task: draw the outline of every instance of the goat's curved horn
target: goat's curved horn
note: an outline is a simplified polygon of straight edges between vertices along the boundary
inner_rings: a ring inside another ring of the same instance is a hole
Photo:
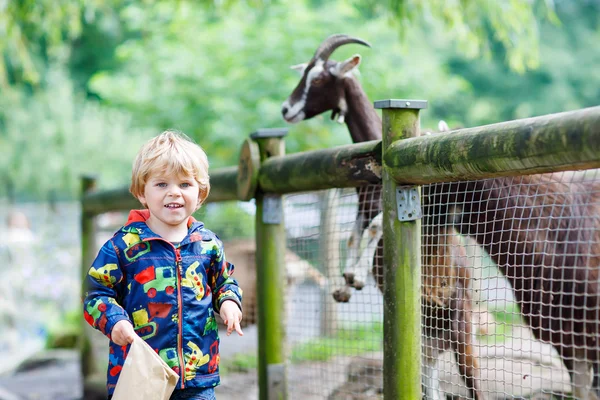
[[[326,61],[333,52],[337,48],[345,44],[354,43],[363,45],[367,47],[371,47],[369,43],[363,40],[356,38],[354,38],[344,34],[335,34],[330,36],[324,40],[316,51],[313,57],[313,61],[319,58]]]

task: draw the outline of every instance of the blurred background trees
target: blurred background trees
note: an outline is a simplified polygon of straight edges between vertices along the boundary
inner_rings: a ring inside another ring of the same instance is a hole
[[[193,137],[206,149],[213,167],[237,164],[240,141],[257,128],[286,126],[278,110],[297,82],[298,76],[287,66],[309,60],[318,44],[331,33],[346,33],[370,41],[372,49],[351,45],[340,48],[331,58],[340,59],[358,52],[362,55],[361,80],[370,98],[427,98],[431,107],[423,114],[423,126],[434,127],[438,119],[446,119],[451,126],[472,126],[596,105],[600,102],[599,0],[547,0],[465,1],[373,0],[227,1],[145,0],[141,1],[105,0],[10,0],[0,3],[0,177],[0,197],[27,199],[72,198],[77,194],[79,174],[96,173],[103,187],[127,184],[132,157],[144,140],[167,128],[181,129]],[[345,128],[322,117],[291,127],[286,142],[289,153],[351,142]]]

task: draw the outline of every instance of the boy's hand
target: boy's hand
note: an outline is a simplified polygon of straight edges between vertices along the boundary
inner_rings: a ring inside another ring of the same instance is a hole
[[[111,335],[111,340],[115,343],[120,346],[124,346],[133,342],[137,335],[134,330],[132,324],[127,320],[121,320],[115,324],[112,330]]]
[[[242,319],[242,313],[238,305],[234,301],[228,300],[222,303],[220,310],[220,315],[224,322],[227,326],[227,335],[229,336],[234,328],[240,337],[244,335],[241,328],[240,323]]]

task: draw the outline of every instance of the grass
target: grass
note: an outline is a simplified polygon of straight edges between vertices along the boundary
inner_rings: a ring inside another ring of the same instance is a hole
[[[496,343],[501,343],[507,340],[510,336],[514,325],[520,325],[524,323],[519,309],[516,304],[512,304],[503,309],[492,309],[488,311],[493,315],[495,322],[493,329],[493,333],[488,335],[478,335],[478,342],[489,344]]]
[[[510,325],[516,325],[524,323],[518,307],[515,303],[514,305],[509,306],[505,309],[501,310],[495,309],[490,310],[490,313],[494,316],[496,323],[502,323]]]
[[[370,352],[382,350],[383,327],[382,323],[377,322],[369,324],[359,325],[339,329],[335,335],[326,337],[318,337],[296,345],[292,347],[290,359],[293,364],[307,361],[326,361],[336,356],[354,356]],[[512,331],[514,325],[519,325],[523,323],[519,308],[515,303],[503,309],[493,309],[489,311],[495,318],[494,333],[489,335],[479,335],[478,339],[480,343],[501,343],[508,339]],[[221,361],[220,367],[221,373],[246,372],[257,367],[257,354],[253,353],[240,353]]]
[[[51,320],[46,327],[47,333],[45,348],[50,349],[66,348],[73,349],[77,347],[80,341],[82,315],[80,309],[76,309],[63,314],[59,320]]]
[[[292,347],[290,359],[292,363],[298,363],[308,361],[326,361],[336,356],[353,356],[372,351],[378,351],[382,349],[383,326],[380,322],[371,324],[361,325],[352,327],[342,328],[333,336],[329,337],[321,337],[310,340]],[[240,372],[246,372],[257,367],[258,362],[256,352],[251,353],[240,353],[221,361],[220,366],[220,370],[221,374]]]
[[[229,373],[244,372],[257,368],[258,361],[256,352],[251,353],[240,353],[236,354],[232,357],[225,359],[221,360],[219,367],[220,373],[221,375],[225,375]]]
[[[382,349],[383,326],[381,323],[371,323],[373,324],[362,325],[354,327],[339,329],[337,333],[332,337],[325,337],[313,339],[307,342],[294,346],[291,353],[291,362],[316,361],[326,361],[335,356],[343,355],[348,356],[360,355],[366,352],[374,351],[378,351]]]

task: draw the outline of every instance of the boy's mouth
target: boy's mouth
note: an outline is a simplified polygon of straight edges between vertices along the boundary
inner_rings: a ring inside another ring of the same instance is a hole
[[[163,206],[169,209],[173,209],[182,208],[183,206],[183,205],[176,203],[170,203]]]

